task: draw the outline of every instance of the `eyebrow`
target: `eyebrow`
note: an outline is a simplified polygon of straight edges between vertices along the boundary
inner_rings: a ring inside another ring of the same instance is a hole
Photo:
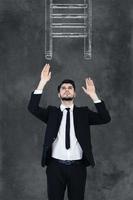
[[[61,88],[66,88],[67,86],[61,86]],[[73,86],[68,86],[68,89],[69,88],[73,88]]]

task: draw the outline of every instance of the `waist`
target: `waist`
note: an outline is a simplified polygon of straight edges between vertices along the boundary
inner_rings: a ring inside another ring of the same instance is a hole
[[[54,161],[58,163],[60,163],[66,165],[80,164],[82,163],[82,159],[78,160],[64,160],[58,159],[51,157],[52,161]]]

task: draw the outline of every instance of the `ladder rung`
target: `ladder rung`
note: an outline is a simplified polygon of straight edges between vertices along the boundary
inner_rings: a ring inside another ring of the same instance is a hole
[[[52,13],[51,18],[87,18],[87,15],[85,14],[53,14]]]
[[[55,38],[69,37],[70,38],[83,38],[87,37],[87,35],[85,32],[84,34],[78,33],[52,33],[52,37]]]
[[[51,8],[55,9],[59,9],[62,8],[60,9],[65,8],[78,9],[83,8],[87,8],[87,4],[51,4]]]
[[[51,29],[52,28],[86,28],[87,26],[83,23],[52,23]]]
[[[63,23],[52,23],[52,25],[56,26],[54,25],[61,26],[68,26],[66,25],[71,26],[77,26],[75,25],[80,26],[85,26],[87,24],[85,23],[67,23],[61,22]]]
[[[86,28],[86,26],[60,26],[54,25],[56,26],[52,25],[51,28]]]

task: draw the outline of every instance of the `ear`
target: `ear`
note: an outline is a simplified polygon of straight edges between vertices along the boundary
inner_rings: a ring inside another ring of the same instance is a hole
[[[74,97],[76,97],[76,91],[74,94]]]
[[[60,98],[60,93],[58,93],[58,97]]]

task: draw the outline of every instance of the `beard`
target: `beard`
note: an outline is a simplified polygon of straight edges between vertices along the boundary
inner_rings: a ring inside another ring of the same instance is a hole
[[[61,97],[61,100],[64,101],[71,101],[75,98],[73,97]]]

